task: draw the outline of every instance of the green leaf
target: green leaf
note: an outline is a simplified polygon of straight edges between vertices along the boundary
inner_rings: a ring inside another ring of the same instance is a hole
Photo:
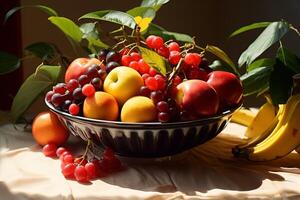
[[[99,33],[96,26],[96,23],[85,23],[80,26],[80,30],[81,30],[83,34],[82,38],[88,40],[88,48],[90,52],[96,53],[96,48],[106,48],[110,47],[99,39]]]
[[[9,73],[19,68],[20,66],[20,59],[15,56],[15,55],[0,51],[0,75]]]
[[[168,0],[143,0],[141,4],[142,7],[153,7],[156,11],[159,10],[162,5],[167,3],[170,1]]]
[[[41,60],[45,60],[52,59],[54,56],[56,51],[53,45],[49,43],[43,42],[39,42],[31,44],[25,48],[25,51],[29,52],[31,54],[35,55],[37,57],[43,59]]]
[[[149,18],[154,19],[156,14],[156,11],[151,7],[136,7],[132,9],[127,11],[127,15],[128,14],[134,17],[139,16],[143,18]]]
[[[280,60],[276,60],[273,71],[271,72],[270,79],[269,90],[270,94],[273,104],[277,105],[280,104],[285,104],[291,95],[293,84],[293,80],[292,76],[295,74],[291,70],[284,65]]]
[[[152,32],[150,31],[154,32],[152,31],[161,31],[159,32],[164,31],[165,31],[167,30],[162,27],[156,24],[152,23],[150,23],[148,29],[148,31]]]
[[[24,8],[37,8],[44,12],[50,16],[58,16],[57,12],[53,9],[49,7],[42,5],[24,5],[26,6],[22,6],[16,7],[12,9],[7,12],[4,19],[4,23],[15,13],[20,10]]]
[[[207,51],[213,54],[222,60],[226,63],[227,63],[230,68],[231,68],[234,73],[239,75],[239,73],[235,66],[235,65],[228,55],[222,50],[219,48],[215,46],[211,45],[207,45],[205,49]]]
[[[140,47],[140,46],[138,47],[141,53],[142,57],[144,60],[146,62],[153,68],[160,72],[161,74],[166,75],[167,71],[167,66],[165,60],[160,55],[153,51],[146,48]]]
[[[220,60],[214,60],[212,64],[209,65],[210,69],[211,68],[215,71],[225,71],[233,73],[235,73],[230,66],[229,68],[228,65],[224,65]]]
[[[273,59],[267,58],[261,58],[263,59],[259,59],[255,61],[249,65],[247,66],[247,70],[248,72],[253,70],[257,68],[265,66],[266,67],[274,67],[272,66],[276,63],[275,62]]]
[[[88,13],[79,18],[80,19],[93,19],[107,21],[118,24],[126,26],[132,29],[135,29],[136,23],[133,17],[130,15],[124,12],[111,10],[102,10],[104,11],[99,11]]]
[[[152,35],[150,34],[157,35],[163,37],[165,41],[173,39],[178,41],[191,43],[193,42],[193,38],[186,34],[179,33],[166,31],[162,31],[148,30],[147,34]]]
[[[270,75],[272,71],[272,68],[268,67],[259,67],[241,76],[240,78],[242,82],[244,89],[243,93],[245,97],[246,96],[253,94],[258,93],[268,87]]]
[[[300,58],[298,57],[286,48],[282,47],[280,47],[277,52],[277,58],[286,66],[296,73],[300,73]]]
[[[42,65],[38,67],[36,72],[28,77],[24,82],[20,88],[13,101],[11,112],[12,117],[15,122],[19,119],[22,115],[39,96],[43,94],[45,90],[57,83],[58,80],[62,70],[61,66],[54,66]]]
[[[260,28],[264,28],[268,26],[268,25],[272,23],[270,22],[257,22],[259,23],[255,23],[245,26],[242,27],[233,32],[229,37],[232,37],[245,32],[251,30]]]
[[[79,27],[71,20],[67,18],[63,17],[52,17],[48,18],[50,21],[52,23],[60,29],[63,33],[74,41],[78,43],[81,41],[83,34]]]
[[[258,37],[241,55],[238,61],[239,65],[239,66],[243,66],[246,63],[248,65],[259,56],[266,50],[276,42],[280,40],[289,30],[289,24],[285,22],[281,21],[279,22],[274,22],[269,25],[268,26]]]

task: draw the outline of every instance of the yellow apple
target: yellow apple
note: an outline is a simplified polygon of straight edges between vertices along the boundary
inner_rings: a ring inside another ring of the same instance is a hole
[[[137,71],[131,68],[122,66],[114,69],[109,73],[105,79],[103,87],[104,91],[110,94],[116,98],[120,106],[121,106],[130,98],[139,94],[140,87],[144,85],[144,83],[143,79],[141,76]]]
[[[156,121],[157,117],[157,111],[155,106],[152,100],[149,98],[142,96],[135,96],[126,101],[122,108],[121,113],[121,121],[126,122],[151,122]]]

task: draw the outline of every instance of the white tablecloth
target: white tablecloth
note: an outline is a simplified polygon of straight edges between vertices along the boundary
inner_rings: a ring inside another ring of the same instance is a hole
[[[85,185],[71,180],[66,180],[61,173],[59,160],[46,157],[41,153],[41,148],[34,143],[30,131],[26,132],[19,124],[16,130],[12,124],[0,125],[0,200],[30,200],[40,199],[55,200],[65,199],[72,200],[76,199],[85,200],[101,199],[106,200],[117,199],[126,199],[130,200],[139,199],[157,200],[172,199],[176,200],[189,199],[300,199],[300,156],[294,152],[285,158],[271,162],[256,163],[232,158],[231,148],[240,142],[245,129],[244,127],[231,123],[219,136],[205,144],[179,155],[162,159],[129,159],[121,158],[127,166],[126,170],[111,175],[107,177],[95,180],[90,184]],[[78,139],[67,144],[72,148],[79,147],[83,150],[84,144],[78,146]]]

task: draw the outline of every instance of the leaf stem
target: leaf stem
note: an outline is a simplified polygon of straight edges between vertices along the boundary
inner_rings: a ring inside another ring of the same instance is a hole
[[[290,29],[294,30],[297,34],[300,38],[300,34],[299,30],[292,25],[290,25]]]

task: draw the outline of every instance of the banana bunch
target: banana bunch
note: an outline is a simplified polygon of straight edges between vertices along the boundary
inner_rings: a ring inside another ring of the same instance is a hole
[[[275,106],[268,102],[263,105],[255,116],[249,115],[242,120],[235,120],[238,116],[242,117],[246,112],[242,110],[240,114],[234,113],[235,117],[233,121],[247,126],[246,136],[249,138],[245,144],[239,145],[232,149],[233,154],[237,157],[243,157],[255,161],[267,161],[276,159],[284,156],[295,150],[300,154],[300,94],[295,94],[289,98],[286,104],[282,104],[278,106]],[[247,118],[248,122],[246,124],[245,122]]]

